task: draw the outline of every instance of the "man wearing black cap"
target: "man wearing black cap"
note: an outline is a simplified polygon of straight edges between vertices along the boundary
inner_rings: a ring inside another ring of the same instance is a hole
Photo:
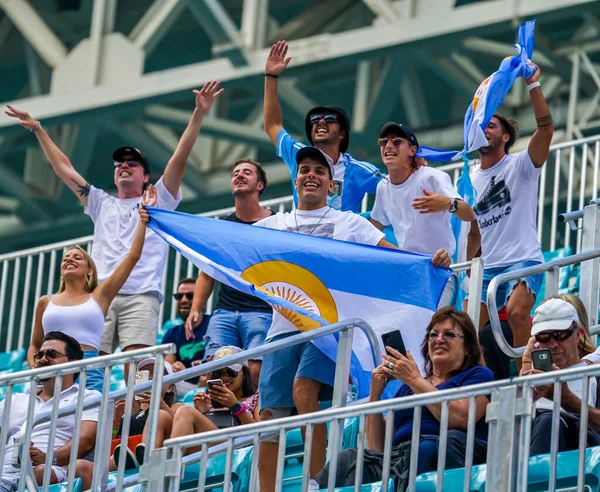
[[[349,211],[343,212],[328,206],[328,193],[334,186],[332,166],[321,151],[313,147],[302,147],[296,154],[297,173],[294,183],[298,196],[298,208],[292,212],[278,213],[258,221],[253,225],[291,232],[376,246],[396,248],[384,239],[384,235],[364,218]],[[335,363],[316,348],[311,342],[290,347],[264,356],[261,371],[259,390],[261,397],[261,421],[292,415],[294,408],[301,414],[319,411],[319,399],[326,401],[330,399],[335,373]],[[278,447],[277,439],[268,438],[261,443],[259,464],[260,491],[274,490],[275,480],[275,469]],[[273,322],[267,335],[267,343],[295,335],[298,331],[297,321],[289,311],[273,309]],[[314,425],[310,471],[312,478],[321,470],[325,462],[326,436],[326,425]],[[302,296],[297,296],[297,302],[302,302]]]
[[[456,248],[456,243],[450,224],[451,214],[455,214],[459,219],[466,221],[475,220],[472,208],[460,198],[447,173],[428,166],[416,167],[415,156],[419,146],[416,136],[410,128],[394,122],[387,122],[379,129],[379,142],[382,161],[388,169],[388,176],[379,183],[374,206],[371,213],[371,222],[382,231],[385,226],[392,225],[400,249],[421,254],[433,255],[432,261],[435,265],[448,267]],[[440,301],[440,307],[452,304],[456,287],[456,277],[452,276],[448,283]]]
[[[306,116],[305,125],[306,136],[310,144],[322,151],[333,170],[334,187],[328,192],[328,204],[337,210],[360,212],[360,205],[366,193],[374,194],[382,176],[378,168],[367,162],[359,161],[346,153],[349,145],[350,123],[348,116],[342,108],[331,106],[314,107]],[[293,139],[283,126],[283,118],[278,99],[277,79],[286,68],[291,58],[286,58],[288,47],[286,41],[279,41],[272,47],[265,66],[264,128],[277,151],[277,155],[284,160],[289,169],[292,180],[296,177],[296,152],[305,145]],[[296,206],[299,200],[295,188],[293,192]]]
[[[75,169],[68,158],[55,144],[41,125],[26,112],[7,106],[6,115],[19,119],[21,126],[33,132],[56,174],[77,197],[85,207],[85,213],[94,221],[94,235],[92,252],[97,268],[100,283],[108,278],[128,253],[138,221],[137,209],[150,178],[150,170],[147,158],[141,151],[131,146],[121,147],[113,153],[114,179],[117,190],[117,198],[89,184]],[[148,231],[142,255],[125,284],[113,301],[107,315],[100,349],[101,353],[111,353],[119,343],[122,350],[130,350],[155,345],[159,318],[159,307],[162,300],[161,282],[169,246],[151,231]],[[212,81],[205,84],[201,91],[195,91],[195,108],[189,124],[156,186],[158,197],[156,207],[174,210],[181,200],[180,187],[188,158],[201,128],[204,117],[223,90],[218,90],[219,81]]]

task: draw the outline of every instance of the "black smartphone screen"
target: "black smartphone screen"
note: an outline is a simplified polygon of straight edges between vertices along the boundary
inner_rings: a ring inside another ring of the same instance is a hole
[[[394,331],[382,334],[382,339],[384,347],[387,346],[391,347],[398,351],[403,355],[406,356],[406,349],[404,344],[403,339],[399,330]]]
[[[544,371],[552,371],[552,352],[548,349],[540,349],[532,352],[532,358],[533,368]]]

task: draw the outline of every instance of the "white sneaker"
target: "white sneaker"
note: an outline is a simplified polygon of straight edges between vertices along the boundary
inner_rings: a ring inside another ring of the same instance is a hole
[[[317,481],[313,479],[310,479],[308,483],[308,486],[307,491],[319,491],[320,489],[320,487]]]

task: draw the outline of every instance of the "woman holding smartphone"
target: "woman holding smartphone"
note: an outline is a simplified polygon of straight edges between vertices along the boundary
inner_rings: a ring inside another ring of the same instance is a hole
[[[258,422],[258,393],[251,377],[250,371],[246,362],[242,364],[233,364],[223,369],[215,371],[211,374],[207,383],[207,392],[197,393],[194,398],[194,406],[181,406],[176,410],[170,437],[173,438],[228,427]],[[232,346],[227,346],[219,348],[214,355],[213,361],[241,352],[240,348]],[[199,448],[188,448],[185,454],[190,454],[199,450]]]
[[[92,258],[85,250],[78,246],[71,247],[64,254],[60,267],[61,277],[59,289],[56,294],[43,296],[39,300],[35,311],[34,326],[27,358],[30,367],[35,367],[33,357],[42,344],[45,333],[52,331],[58,331],[68,334],[79,342],[84,353],[84,359],[98,356],[106,314],[112,301],[126,281],[142,254],[149,215],[145,207],[155,205],[157,197],[156,188],[152,184],[144,194],[139,210],[140,220],[129,253],[106,281],[99,285],[96,266]],[[102,392],[104,371],[100,369],[92,369],[87,372],[86,388]]]

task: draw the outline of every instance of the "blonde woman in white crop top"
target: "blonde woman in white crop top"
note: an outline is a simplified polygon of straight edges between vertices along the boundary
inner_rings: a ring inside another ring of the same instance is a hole
[[[151,184],[142,199],[139,209],[140,221],[130,251],[110,277],[99,286],[96,268],[92,258],[86,251],[76,245],[66,251],[61,262],[61,280],[58,293],[41,297],[36,307],[33,332],[27,358],[30,367],[34,367],[33,356],[39,350],[46,332],[51,331],[63,331],[80,342],[85,358],[97,357],[99,353],[100,342],[106,314],[112,301],[127,279],[142,254],[149,216],[145,206],[154,206],[157,198],[156,188]],[[103,370],[90,370],[87,377],[88,381],[87,387],[102,391]]]

